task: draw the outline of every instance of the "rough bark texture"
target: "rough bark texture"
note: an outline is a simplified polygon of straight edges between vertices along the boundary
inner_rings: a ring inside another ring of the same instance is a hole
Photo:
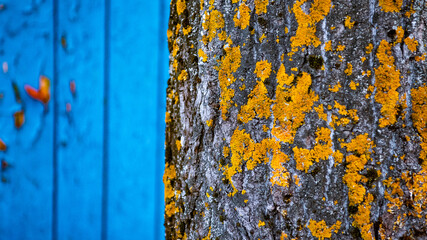
[[[172,0],[168,35],[170,55],[170,78],[167,91],[165,197],[166,202],[165,223],[166,239],[427,239],[427,127],[427,91],[426,42],[427,6],[424,0],[363,0],[359,1],[339,0],[203,0]]]

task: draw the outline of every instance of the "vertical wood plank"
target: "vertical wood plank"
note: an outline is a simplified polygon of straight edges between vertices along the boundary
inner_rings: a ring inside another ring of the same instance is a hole
[[[52,227],[53,135],[53,120],[52,101],[50,102],[46,111],[41,103],[31,99],[24,91],[24,84],[29,84],[37,88],[39,83],[39,76],[44,75],[53,80],[53,16],[52,0],[40,1],[25,0],[17,1],[8,0],[1,2],[5,5],[0,11],[0,63],[8,62],[8,73],[0,72],[0,91],[4,96],[0,101],[0,137],[8,146],[7,152],[0,152],[0,158],[8,162],[11,166],[1,171],[0,194],[0,239],[27,239],[42,240],[51,239]],[[25,122],[21,129],[15,130],[12,114],[22,108],[25,112]],[[17,103],[11,82],[15,83],[21,98],[21,103]]]
[[[108,190],[108,239],[153,239],[156,226],[155,218],[156,196],[156,165],[164,159],[156,159],[158,116],[158,73],[159,10],[160,1],[144,1],[132,0],[124,2],[119,0],[111,0],[111,38],[110,57],[111,61],[109,95],[109,120],[108,151],[109,155]]]
[[[58,4],[58,38],[60,46],[58,50],[58,130],[58,222],[58,239],[88,239],[101,239],[102,173],[103,139],[103,126],[104,52],[104,0],[93,0],[89,1],[75,0],[60,0]],[[75,94],[70,87],[70,82],[75,82]]]

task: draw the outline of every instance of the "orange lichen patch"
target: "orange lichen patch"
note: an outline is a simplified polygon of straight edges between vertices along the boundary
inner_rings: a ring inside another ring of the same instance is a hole
[[[379,120],[379,127],[385,127],[394,124],[396,121],[397,109],[397,105],[399,98],[399,93],[397,92],[397,88],[400,87],[400,71],[395,68],[394,62],[394,58],[391,54],[391,48],[390,44],[386,40],[382,40],[380,44],[376,55],[379,61],[380,65],[379,67],[375,69],[376,79],[375,86],[377,90],[375,96],[375,100],[382,105],[381,109],[381,113],[383,117]]]
[[[220,62],[220,66],[216,68],[218,71],[218,76],[221,90],[220,105],[223,120],[226,120],[226,115],[229,109],[233,103],[232,99],[234,96],[234,89],[228,89],[229,86],[236,81],[235,77],[233,75],[237,70],[240,66],[241,60],[241,56],[240,47],[233,47],[229,48],[225,48],[226,53],[224,57],[222,57]]]
[[[365,199],[364,203],[359,205],[357,213],[353,215],[354,220],[353,225],[355,227],[360,229],[361,235],[363,240],[373,239],[372,234],[372,230],[373,224],[370,219],[370,211],[371,207],[370,203],[374,200],[372,194],[368,193]]]
[[[324,107],[323,104],[321,104],[317,107],[314,107],[315,111],[318,113],[318,117],[326,122],[327,122],[327,115],[324,111]]]
[[[176,146],[178,150],[179,152],[181,148],[181,141],[180,140],[176,140],[175,144],[176,142]]]
[[[339,104],[336,100],[334,103],[334,107],[338,110],[338,114],[333,113],[332,118],[332,120],[329,125],[335,129],[336,126],[345,126],[351,122],[349,121],[352,121],[356,123],[359,119],[357,115],[357,110],[355,109],[346,110],[346,106]],[[339,117],[342,116],[344,117]]]
[[[186,36],[187,35],[191,32],[192,28],[191,26],[186,27],[188,28],[183,28],[183,34]]]
[[[259,219],[258,226],[258,227],[265,226],[265,222],[264,222],[260,220]]]
[[[313,165],[314,161],[318,162],[320,159],[327,160],[329,156],[333,155],[332,146],[332,142],[330,137],[331,131],[327,128],[318,128],[316,132],[316,143],[312,150],[295,147],[293,148],[294,156],[296,163],[296,169],[303,171],[307,173],[311,165]]]
[[[165,117],[165,123],[170,123],[171,121],[170,112],[166,112]]]
[[[258,14],[259,15],[263,13],[267,13],[267,7],[269,3],[269,0],[255,0],[255,6],[256,14]]]
[[[179,46],[177,42],[177,39],[175,39],[172,46],[172,56],[175,57],[176,57],[177,54],[179,50]]]
[[[340,81],[338,81],[336,85],[335,84],[333,88],[329,88],[328,90],[332,92],[338,92],[341,87]]]
[[[229,155],[230,153],[230,148],[226,146],[224,146],[223,149],[223,155],[226,159]]]
[[[207,120],[206,123],[208,127],[211,127],[213,123],[213,120],[211,119],[209,120]]]
[[[413,39],[413,38],[408,37],[406,38],[405,38],[404,42],[408,48],[411,52],[415,52],[417,50],[418,42],[418,41]]]
[[[176,177],[176,170],[174,165],[169,165],[171,164],[166,163],[163,178],[163,182],[165,186],[165,200],[169,199],[175,196],[175,193],[171,184],[171,180],[175,179]]]
[[[422,217],[422,213],[424,212],[424,218],[427,218],[425,211],[426,208],[427,210],[427,171],[425,165],[422,170],[417,173],[411,174],[407,173],[402,173],[402,179],[404,179],[413,199],[413,203],[414,211],[415,212],[417,217]]]
[[[382,182],[386,188],[386,191],[384,192],[384,196],[389,202],[387,205],[387,211],[389,212],[393,212],[402,208],[403,202],[401,199],[403,196],[403,192],[400,186],[400,179],[394,179],[390,177]],[[393,198],[392,195],[397,195],[397,197]]]
[[[366,60],[366,57],[362,57],[361,59],[362,63]]]
[[[280,240],[284,240],[288,238],[288,235],[286,233],[282,232],[280,238]]]
[[[404,35],[404,29],[400,26],[398,26],[396,30],[396,34],[397,38],[395,42],[394,43],[394,44],[399,43],[401,43],[403,39]]]
[[[213,10],[213,11],[209,13],[207,11],[205,14],[205,20],[202,24],[203,28],[208,31],[208,35],[209,41],[213,41],[212,40],[217,34],[219,30],[225,26],[225,24],[223,16],[221,12],[217,10]]]
[[[357,136],[348,143],[342,143],[342,147],[346,148],[348,152],[353,154],[347,156],[346,160],[347,162],[346,172],[343,177],[343,181],[347,186],[349,190],[349,206],[355,206],[359,204],[357,213],[353,215],[354,220],[353,225],[361,230],[362,238],[365,239],[372,239],[371,230],[373,224],[370,222],[370,204],[373,200],[373,196],[370,194],[366,194],[366,190],[361,183],[365,182],[367,181],[366,177],[358,173],[363,170],[367,162],[371,159],[370,155],[374,146],[375,146],[367,133]]]
[[[14,120],[14,124],[17,129],[21,128],[25,121],[24,111],[22,110],[18,111],[17,111],[13,114]]]
[[[285,27],[285,34],[288,34],[289,32],[289,31],[288,27]]]
[[[203,59],[201,60],[204,62],[206,62],[208,57],[206,53],[201,49],[198,50],[198,56]]]
[[[287,75],[284,65],[282,64],[277,74],[276,100],[272,108],[274,117],[274,125],[272,129],[272,134],[284,143],[293,143],[294,137],[298,128],[304,123],[305,113],[311,111],[313,104],[318,100],[318,96],[310,89],[312,81],[310,76],[307,72],[302,72],[302,75],[297,79],[296,84],[293,84],[294,80],[294,75]]]
[[[262,43],[262,42],[266,37],[264,33],[263,33],[261,37],[259,38],[259,42]]]
[[[289,160],[289,157],[284,153],[280,151],[280,148],[274,150],[275,152],[272,159],[271,164],[273,170],[272,174],[274,175],[270,178],[270,182],[272,183],[272,186],[276,185],[280,186],[285,187],[285,188],[289,186],[290,174],[287,170],[283,165],[285,163]]]
[[[330,39],[329,42],[328,40],[325,44],[325,48],[324,46],[325,51],[333,51],[332,47],[332,43]]]
[[[261,80],[263,81],[269,77],[271,72],[271,63],[270,63],[266,60],[262,60],[264,61],[259,61],[256,63],[256,67],[254,73],[256,73],[257,77],[262,79]]]
[[[367,47],[366,45],[366,54],[370,54],[372,52],[373,48],[373,44],[371,42],[370,45],[369,43]]]
[[[298,0],[293,6],[292,10],[298,23],[298,28],[296,31],[296,35],[291,37],[291,46],[293,51],[296,51],[296,47],[308,46],[312,45],[315,47],[319,46],[321,42],[315,34],[316,32],[316,24],[322,20],[329,12],[331,7],[331,0],[315,0],[311,5],[310,10],[310,14],[307,14],[303,11],[302,6],[307,0]]]
[[[425,61],[427,55],[425,52],[423,55],[419,56],[415,56],[415,60],[418,62],[421,61]]]
[[[344,24],[345,26],[346,27],[350,29],[354,26],[355,22],[353,22],[355,21],[351,22],[351,18],[350,16],[346,16]]]
[[[352,74],[353,68],[351,63],[347,63],[347,67],[344,72],[349,76]]]
[[[358,84],[357,84],[353,81],[351,81],[349,85],[350,89],[355,90],[356,90],[356,88]]]
[[[341,221],[338,221],[330,227],[327,226],[325,221],[323,220],[318,222],[314,220],[310,219],[308,227],[310,230],[312,235],[317,238],[321,240],[323,240],[326,238],[331,238],[332,234],[332,231],[336,233],[338,233],[339,230],[341,226]]]
[[[209,231],[206,237],[202,238],[202,240],[210,240],[211,238],[211,225],[209,228]]]
[[[374,86],[370,85],[367,90],[367,95],[366,93],[365,97],[367,100],[371,95],[373,92],[375,88]]]
[[[370,154],[372,150],[373,144],[367,133],[359,135],[353,139],[348,143],[342,143],[342,147],[346,148],[348,152],[354,153],[350,155],[346,158],[348,164],[347,167],[346,172],[343,178],[344,184],[345,182],[349,189],[349,197],[350,205],[356,205],[361,203],[365,194],[365,190],[363,186],[359,184],[364,177],[364,176],[358,173],[363,170],[365,165],[370,159]]]
[[[415,89],[411,89],[412,105],[412,117],[413,123],[417,130],[421,138],[421,150],[419,158],[423,160],[422,167],[427,170],[427,128],[426,124],[427,120],[427,86],[425,85]]]
[[[165,209],[165,213],[166,217],[170,217],[180,211],[179,210],[175,205],[175,202],[173,201],[168,204],[166,204]]]
[[[46,105],[49,102],[50,98],[50,80],[46,77],[42,75],[39,79],[39,89],[35,89],[32,87],[28,85],[25,85],[24,88],[29,96],[34,99],[39,101]]]
[[[294,174],[296,175],[293,175],[294,181],[297,186],[301,186],[300,181],[300,177],[299,179],[298,175]]]
[[[402,5],[402,1],[404,0],[379,0],[379,4],[383,11],[386,12],[399,12]]]
[[[345,46],[343,45],[338,45],[336,49],[336,51],[344,51],[345,50]]]
[[[177,0],[176,5],[176,7],[178,15],[182,14],[186,8],[186,5],[185,0]]]
[[[0,151],[6,151],[7,150],[7,146],[3,140],[1,138],[0,141]]]
[[[230,144],[231,154],[231,163],[224,167],[224,174],[226,178],[230,181],[232,186],[234,190],[230,195],[234,195],[237,191],[232,181],[232,177],[238,172],[242,172],[242,165],[245,161],[247,170],[253,170],[258,164],[263,163],[269,163],[269,156],[273,156],[273,160],[277,154],[279,158],[283,156],[280,151],[280,142],[274,139],[268,138],[263,140],[259,143],[255,143],[248,133],[245,133],[245,130],[236,129],[233,134],[231,138]]]
[[[244,3],[243,3],[239,5],[238,12],[235,14],[233,19],[236,27],[238,27],[242,29],[247,29],[245,28],[249,26],[250,19],[250,15],[251,11],[249,7]]]
[[[178,77],[178,78],[179,81],[183,81],[188,80],[188,74],[186,70],[182,70]]]
[[[264,132],[268,132],[269,130],[269,128],[265,125],[263,125],[263,130]]]
[[[335,167],[339,164],[341,164],[343,159],[343,155],[339,150],[335,150],[332,156],[333,156],[334,160],[335,164],[334,162],[334,167]]]
[[[267,97],[267,90],[265,86],[263,81],[259,81],[255,87],[248,97],[248,101],[246,105],[242,106],[237,118],[243,122],[246,123],[253,119],[255,117],[264,118],[268,119],[271,115],[270,108],[273,101]]]

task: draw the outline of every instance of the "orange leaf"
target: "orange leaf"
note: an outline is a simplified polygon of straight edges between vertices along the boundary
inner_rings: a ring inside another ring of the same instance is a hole
[[[15,126],[18,130],[23,125],[25,121],[24,112],[25,111],[21,110],[16,112],[13,114]]]
[[[28,85],[25,85],[24,88],[27,93],[30,97],[34,99],[39,100],[39,94],[37,90],[32,87]]]
[[[50,98],[50,80],[46,77],[42,75],[39,80],[39,89],[37,90],[32,87],[28,85],[25,85],[24,87],[28,95],[34,99],[46,104],[49,102]]]
[[[3,139],[0,139],[0,151],[5,151],[7,148],[6,144],[1,140]]]

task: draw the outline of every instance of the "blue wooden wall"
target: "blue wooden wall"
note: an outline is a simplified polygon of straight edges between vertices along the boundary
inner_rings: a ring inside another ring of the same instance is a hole
[[[31,239],[37,240],[100,239],[163,239],[163,192],[162,177],[164,161],[164,129],[165,91],[168,74],[168,59],[166,35],[169,1],[130,0],[4,0],[0,2],[0,65],[8,68],[0,69],[0,138],[7,146],[7,151],[0,151],[0,157],[2,161],[0,189],[0,239],[10,240]],[[47,76],[51,82],[51,98],[47,107],[28,96],[24,89],[25,83],[38,88],[40,74]],[[21,109],[25,114],[25,123],[19,130],[15,127],[13,114]],[[75,95],[70,91],[70,81],[74,81],[76,86]]]

